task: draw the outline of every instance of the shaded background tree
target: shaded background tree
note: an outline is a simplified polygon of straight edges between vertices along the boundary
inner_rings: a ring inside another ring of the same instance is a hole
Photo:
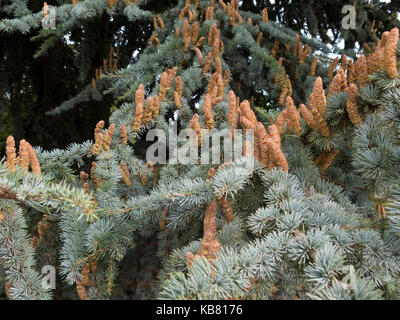
[[[110,96],[105,95],[101,101],[89,100],[79,104],[75,111],[56,116],[45,114],[65,101],[74,97],[85,88],[95,74],[95,70],[103,64],[103,60],[109,56],[110,46],[120,45],[118,66],[122,67],[134,62],[138,56],[132,57],[132,51],[142,52],[153,29],[152,19],[129,21],[125,16],[103,13],[73,26],[64,36],[50,35],[51,46],[39,56],[35,57],[43,41],[37,37],[42,28],[33,28],[26,33],[0,31],[0,146],[4,146],[7,135],[13,134],[18,140],[27,137],[36,145],[41,145],[47,148],[64,147],[73,141],[82,141],[91,135],[93,127],[99,118],[108,118],[113,100]],[[0,19],[4,24],[6,19],[12,19],[30,11],[34,13],[42,10],[43,2],[39,0],[27,1],[18,1],[0,0]],[[149,1],[144,8],[155,12],[163,10],[170,5],[174,5],[174,1],[166,2]],[[49,0],[46,4],[56,6],[71,2]],[[117,35],[122,29],[121,38],[117,41]]]

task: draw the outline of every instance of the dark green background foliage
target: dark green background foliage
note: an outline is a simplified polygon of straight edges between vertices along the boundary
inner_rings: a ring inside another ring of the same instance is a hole
[[[95,123],[100,119],[108,119],[112,98],[105,95],[101,101],[90,100],[80,104],[75,111],[54,116],[45,114],[66,100],[75,96],[86,87],[95,73],[95,69],[103,65],[103,59],[108,57],[110,45],[116,45],[116,35],[119,30],[124,30],[120,39],[120,53],[119,66],[122,67],[135,61],[130,55],[136,50],[143,51],[153,28],[151,20],[140,20],[131,22],[124,16],[114,16],[111,24],[110,16],[105,14],[75,25],[68,32],[70,43],[63,37],[55,38],[52,47],[42,56],[33,58],[43,41],[32,39],[40,33],[38,28],[26,34],[0,32],[0,149],[4,149],[5,138],[11,133],[16,139],[27,138],[34,145],[40,145],[47,149],[55,147],[64,147],[74,141],[83,141],[91,136]],[[149,1],[147,6],[143,8],[155,12],[163,10],[174,2]],[[0,19],[16,17],[7,13],[5,8],[13,2],[1,0],[0,5]],[[33,12],[41,11],[43,3],[41,0],[28,1],[28,8]],[[71,3],[71,1],[58,1],[48,0],[47,5],[59,5],[63,3]]]

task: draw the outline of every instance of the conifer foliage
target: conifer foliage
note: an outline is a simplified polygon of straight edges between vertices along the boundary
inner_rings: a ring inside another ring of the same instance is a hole
[[[8,299],[46,299],[53,298],[107,299],[115,297],[126,285],[126,279],[134,277],[139,298],[176,299],[395,299],[400,297],[400,82],[399,69],[400,59],[399,30],[394,28],[383,33],[370,51],[352,58],[343,53],[335,59],[329,58],[330,49],[316,40],[302,36],[269,19],[267,8],[257,14],[241,10],[238,1],[181,0],[177,7],[156,15],[141,9],[142,1],[74,1],[63,6],[74,20],[96,11],[126,15],[131,19],[151,19],[155,27],[147,47],[135,63],[121,69],[105,64],[96,72],[92,88],[97,94],[112,93],[118,106],[109,119],[100,119],[94,130],[93,140],[48,151],[22,140],[18,143],[11,136],[7,139],[6,156],[0,166],[0,280]],[[167,131],[171,122],[180,130],[191,128],[197,133],[198,149],[202,146],[201,129],[254,130],[254,149],[248,140],[243,141],[242,157],[219,164],[164,164],[147,162],[143,150],[148,130],[155,128]],[[55,291],[43,287],[41,270],[44,265],[53,265],[58,273]],[[134,273],[128,265],[138,258],[142,267]],[[263,95],[267,106],[259,106],[256,96]],[[154,239],[155,246],[145,245],[141,239]],[[60,32],[68,27],[62,15]],[[26,27],[33,23],[27,15]]]

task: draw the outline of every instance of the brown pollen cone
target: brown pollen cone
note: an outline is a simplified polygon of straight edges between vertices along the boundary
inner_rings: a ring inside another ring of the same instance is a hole
[[[174,67],[173,68],[169,70],[168,75],[167,88],[170,88],[172,85],[173,81],[175,78],[177,72],[177,68],[176,66]]]
[[[287,119],[287,131],[291,131],[295,133],[296,134],[301,134],[300,115],[295,106],[293,100],[289,95],[286,99]]]
[[[180,77],[179,75],[176,79],[176,91],[178,94],[180,99],[182,98],[183,88],[183,84],[181,75]]]
[[[177,91],[174,91],[174,102],[178,110],[182,109],[181,108],[181,101],[179,95]]]
[[[328,77],[331,78],[332,78],[334,71],[336,68],[339,62],[339,57],[336,57],[332,63],[331,64],[328,71]]]
[[[189,37],[188,37],[185,39],[185,43],[184,50],[182,51],[187,52],[189,50],[191,42],[191,38]]]
[[[31,165],[32,171],[32,173],[37,174],[39,177],[41,174],[41,169],[39,161],[35,152],[32,146],[27,142],[26,143],[29,153],[29,161]]]
[[[277,52],[279,48],[279,41],[277,40],[275,40],[274,45],[271,51],[270,56],[273,58],[275,58]]]
[[[347,56],[345,53],[342,57],[341,62],[341,67],[345,72],[347,68]]]
[[[240,115],[246,118],[255,126],[257,125],[257,119],[253,111],[250,106],[250,102],[249,104],[248,100],[243,100],[240,104]]]
[[[381,70],[385,69],[384,54],[384,52],[385,48],[381,45],[383,41],[379,41],[377,46],[375,48],[374,52],[367,57],[367,60],[368,74],[372,74],[379,70]]]
[[[234,93],[231,89],[228,94],[228,122],[229,122],[231,126],[231,131],[233,137],[233,130],[237,129],[236,107],[236,98]]]
[[[262,22],[267,23],[268,21],[268,12],[267,8],[264,8],[262,11]]]
[[[190,35],[192,43],[195,44],[198,38],[199,30],[199,25],[197,21],[193,23],[190,29]]]
[[[6,163],[8,167],[11,172],[15,171],[16,163],[16,155],[15,142],[13,136],[12,137],[11,135],[7,137],[6,144]]]
[[[214,119],[212,113],[212,107],[211,98],[209,94],[208,93],[205,97],[204,102],[203,111],[206,122],[207,128],[210,130],[214,128]]]
[[[224,85],[223,80],[221,74],[218,74],[217,85],[217,95],[218,97],[222,97],[223,100],[224,90],[223,92],[224,88]]]
[[[153,111],[152,116],[153,120],[157,120],[159,112],[159,104],[160,104],[159,100],[158,95],[154,95],[153,100],[154,105],[153,106]]]
[[[300,104],[299,110],[303,119],[305,120],[309,127],[310,126],[313,130],[317,130],[318,128],[317,124],[314,119],[313,116],[306,106],[304,104]]]
[[[132,184],[130,173],[129,169],[125,161],[121,160],[119,167],[120,172],[122,177],[122,179],[127,186],[131,186]]]
[[[322,160],[329,154],[330,150],[325,150],[321,152],[314,160],[314,164],[317,166],[319,166]]]
[[[212,59],[212,54],[213,53],[209,52],[206,57],[206,59],[203,70],[204,73],[208,73],[210,71]]]
[[[97,189],[100,186],[101,182],[99,178],[97,178],[95,171],[98,166],[96,162],[93,161],[92,164],[90,171],[90,177],[93,182],[93,183]]]
[[[143,123],[146,124],[152,119],[153,109],[154,105],[153,100],[151,97],[148,97],[146,100],[146,104],[143,119]]]
[[[86,172],[82,171],[80,171],[80,179],[82,183],[82,186],[86,193],[88,193],[90,192],[89,185],[89,176]]]
[[[226,197],[222,197],[218,199],[219,204],[224,215],[224,216],[228,222],[230,222],[234,219],[232,207],[230,201],[225,198]]]
[[[347,85],[346,78],[344,72],[344,71],[341,67],[339,70],[332,80],[328,90],[328,96],[334,93],[344,91],[347,89]]]
[[[203,37],[202,35],[198,40],[195,45],[195,47],[200,48],[202,45],[205,39],[204,35]]]
[[[182,27],[182,35],[184,39],[188,38],[189,36],[189,28],[188,30],[189,21],[186,19],[185,19],[183,24]]]
[[[93,155],[96,156],[100,153],[102,147],[103,141],[103,137],[102,133],[98,133],[95,137],[95,141],[94,145],[93,145],[91,150]]]
[[[214,39],[216,35],[216,32],[217,28],[216,23],[213,23],[209,31],[208,36],[208,46],[210,46],[211,47],[213,43]]]
[[[288,116],[288,113],[286,109],[282,110],[284,111],[281,111],[275,121],[275,124],[278,129],[279,133],[282,134],[283,134],[284,128],[284,124]]]
[[[13,285],[12,286],[12,282],[8,281],[6,282],[5,283],[5,291],[7,298],[11,300],[12,298],[10,289],[11,289]]]
[[[321,171],[325,171],[330,165],[335,158],[340,152],[339,150],[334,150],[330,152],[321,160],[321,161],[319,165],[321,170]]]
[[[260,31],[257,37],[257,41],[256,39],[257,44],[261,45],[261,42],[263,37],[263,33],[261,32]]]
[[[144,110],[144,88],[143,84],[140,84],[135,96],[135,115],[134,122],[132,126],[132,131],[136,133],[139,129],[142,123],[143,114]]]
[[[95,140],[91,150],[92,150],[93,155],[97,156],[100,152],[102,147],[103,141],[102,129],[104,128],[104,121],[102,120],[97,123],[95,128],[94,131],[94,138]]]
[[[309,105],[315,107],[323,118],[325,118],[326,110],[326,99],[325,92],[323,86],[322,78],[318,77],[314,83],[314,86],[313,91],[309,98]]]
[[[168,73],[164,71],[161,76],[160,80],[159,95],[158,94],[159,98],[160,101],[164,101],[165,99],[168,82]]]
[[[264,161],[269,168],[278,167],[285,171],[289,171],[289,167],[286,158],[281,149],[280,140],[278,144],[278,137],[274,128],[269,128],[268,132],[272,132],[273,136],[271,136],[265,132],[264,134],[265,129],[261,131],[264,136],[262,146],[263,150],[262,151],[262,155],[266,156],[268,153],[268,159]]]
[[[310,73],[311,76],[315,76],[316,68],[318,62],[318,58],[317,60],[316,56],[311,64]]]
[[[19,163],[21,167],[25,169],[26,173],[29,169],[29,163],[30,157],[28,145],[24,139],[23,138],[20,142],[19,147]]]
[[[196,54],[197,59],[200,65],[203,65],[204,64],[204,60],[201,50],[197,47],[195,47],[194,50]]]
[[[278,128],[277,127],[275,124],[270,124],[268,128],[268,133],[269,135],[272,139],[276,145],[280,146],[281,144],[281,140]]]
[[[316,108],[311,103],[309,108],[316,123],[323,136],[326,138],[330,137],[330,130],[326,121],[325,120],[321,115],[317,108]]]
[[[254,152],[255,156],[260,163],[265,167],[269,167],[271,163],[271,159],[269,150],[268,145],[267,139],[270,138],[268,134],[267,133],[265,128],[261,122],[258,122],[255,129],[255,148]]]
[[[240,117],[239,121],[243,129],[255,129],[256,125],[245,117],[244,116],[240,116]]]
[[[288,88],[284,87],[283,86],[279,99],[279,103],[280,105],[284,105],[284,103],[285,99],[289,92]]]
[[[217,37],[216,37],[213,42],[213,55],[214,61],[219,55],[219,51],[220,39]]]
[[[355,75],[358,82],[361,87],[365,86],[369,81],[368,76],[368,69],[366,57],[362,54],[359,58],[354,64],[353,66]]]
[[[216,57],[215,60],[215,67],[216,73],[220,74],[222,77],[222,66],[221,61],[219,57]]]
[[[350,86],[348,90],[348,95],[346,103],[346,110],[348,114],[350,120],[356,127],[360,126],[363,122],[357,106],[357,103],[356,96],[358,92],[358,87],[354,84],[350,84]]]
[[[198,146],[200,146],[202,137],[201,134],[201,128],[198,119],[198,113],[194,114],[190,122],[190,128],[196,132],[198,141]]]
[[[144,90],[144,86],[143,84],[139,84],[138,88],[135,94],[135,104],[144,103],[145,94]]]
[[[384,56],[384,60],[385,68],[389,76],[389,77],[393,79],[398,77],[398,73],[396,57],[396,51],[398,46],[399,36],[399,31],[397,27],[396,27],[391,30],[385,45]]]
[[[104,136],[103,147],[104,151],[108,151],[110,147],[112,136],[114,132],[115,128],[115,124],[113,122],[109,127],[107,131]]]
[[[128,139],[127,133],[127,129],[125,125],[121,125],[120,130],[121,130],[120,135],[121,141],[121,143],[124,147],[127,143]]]
[[[187,266],[189,269],[194,260],[198,257],[202,257],[206,258],[210,262],[215,259],[220,249],[220,244],[216,237],[216,222],[217,202],[215,201],[211,201],[206,210],[204,220],[204,228],[203,237],[200,248],[198,254],[194,255],[193,253],[189,252],[186,253],[186,260]]]
[[[165,25],[163,20],[161,16],[158,15],[157,17],[158,19],[159,25],[160,23],[160,28],[163,29],[165,28]]]

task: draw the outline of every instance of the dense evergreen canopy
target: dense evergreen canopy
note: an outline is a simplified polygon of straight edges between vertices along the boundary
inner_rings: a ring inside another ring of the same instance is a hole
[[[103,59],[108,58],[110,46],[120,45],[118,67],[123,68],[137,60],[138,55],[132,55],[136,50],[140,53],[144,50],[154,29],[151,14],[131,19],[124,12],[123,0],[116,11],[107,11],[107,4],[104,0],[103,8],[82,19],[75,19],[69,22],[57,32],[46,32],[42,30],[40,19],[26,19],[29,15],[41,12],[44,1],[34,0],[0,0],[0,44],[0,118],[2,122],[0,129],[0,148],[4,148],[7,135],[12,134],[17,138],[29,137],[32,143],[50,148],[63,147],[72,142],[81,141],[90,138],[92,128],[98,120],[108,118],[113,100],[109,95],[105,94],[100,101],[93,97],[89,99],[75,98],[72,102],[77,105],[77,112],[64,113],[57,116],[45,114],[54,108],[75,97],[89,86],[97,68],[102,67]],[[400,4],[395,1],[387,2],[355,0],[357,12],[357,30],[342,30],[341,23],[343,15],[340,9],[349,2],[342,0],[297,1],[279,0],[275,1],[245,0],[240,2],[241,10],[257,13],[266,7],[269,13],[269,19],[280,23],[299,33],[319,37],[323,42],[336,44],[344,38],[346,49],[352,49],[375,41],[375,35],[379,36],[385,31],[397,26],[396,12],[400,11]],[[141,9],[154,13],[161,13],[177,5],[178,1],[159,1],[147,0],[139,2]],[[68,12],[71,0],[48,0],[47,5],[57,6]],[[122,33],[120,40],[116,41],[118,33]],[[44,42],[44,51],[39,54]]]
[[[158,6],[155,1],[115,0],[58,1],[47,5],[56,5],[57,28],[41,29],[41,3],[18,0],[1,2],[0,34],[2,55],[0,81],[4,84],[0,113],[6,154],[0,165],[0,295],[12,299],[150,299],[398,299],[400,295],[400,75],[399,23],[395,3],[356,1],[357,29],[341,30],[341,9],[346,1],[295,2],[182,0]],[[173,148],[169,147],[167,163],[153,163],[145,156],[151,142],[145,140],[149,131],[156,128],[172,140],[171,125],[181,133],[189,127],[198,135],[193,139],[177,138],[177,147],[188,145],[198,154],[202,147],[208,151],[204,129],[230,132],[240,156],[228,161],[220,154],[217,163],[172,163]],[[56,289],[42,286],[43,266],[56,268]],[[254,141],[235,131],[254,132]]]

